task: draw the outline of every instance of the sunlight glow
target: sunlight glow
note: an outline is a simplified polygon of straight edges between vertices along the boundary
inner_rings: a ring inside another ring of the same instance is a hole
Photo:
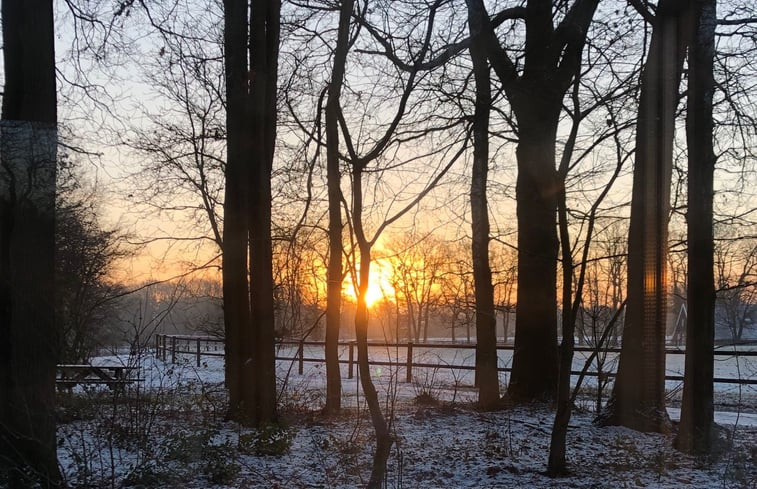
[[[366,297],[366,303],[369,308],[373,307],[374,305],[383,301],[395,301],[395,291],[392,285],[392,270],[390,266],[379,261],[374,261],[371,265],[371,271],[369,285]],[[345,282],[344,296],[349,300],[353,302],[357,302],[356,288],[349,277]]]

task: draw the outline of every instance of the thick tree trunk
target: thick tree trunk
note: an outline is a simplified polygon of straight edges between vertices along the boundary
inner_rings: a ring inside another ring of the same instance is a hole
[[[0,349],[0,484],[13,488],[38,487],[58,487],[62,484],[57,462],[54,411],[58,335],[54,318],[54,256],[57,135],[57,119],[52,2],[48,0],[11,1],[3,0],[2,7],[5,82],[0,130]]]
[[[481,0],[467,0],[469,15],[476,17],[482,26],[482,36],[490,63],[498,76],[517,118],[519,143],[517,151],[518,171],[516,190],[518,233],[518,290],[514,358],[508,396],[517,401],[552,400],[556,394],[558,365],[557,340],[556,266],[558,247],[556,228],[556,196],[560,189],[555,179],[555,157],[556,131],[564,95],[581,66],[581,56],[588,28],[599,0],[576,0],[556,28],[553,24],[553,2],[545,0],[529,0],[517,15],[525,20],[525,51],[521,73],[518,67],[522,60],[512,60],[500,44]]]
[[[713,181],[716,158],[713,149],[713,128],[712,107],[714,88],[713,66],[716,17],[716,0],[699,0],[693,9],[691,42],[689,46],[689,65],[687,117],[688,169],[688,211],[687,215],[688,253],[688,286],[687,299],[689,314],[687,323],[685,373],[680,426],[675,445],[682,451],[706,454],[710,452],[715,438],[713,395],[714,357],[714,309],[715,301],[714,278],[713,208]]]
[[[472,14],[470,10],[468,20],[472,41],[470,50],[476,84],[475,112],[473,125],[474,141],[474,151],[471,187],[472,257],[475,293],[476,321],[476,378],[479,391],[479,406],[483,409],[490,410],[498,407],[500,398],[497,366],[496,332],[496,321],[494,307],[494,294],[489,259],[489,223],[487,197],[487,181],[489,158],[488,132],[491,101],[490,71],[486,57],[484,42],[480,35],[482,28],[480,17]]]
[[[252,361],[243,361],[243,378],[254,379],[255,415],[255,425],[262,426],[276,421],[275,324],[273,290],[272,222],[271,209],[272,196],[271,181],[276,134],[277,114],[276,108],[279,41],[280,0],[254,0],[251,5],[250,42],[249,52],[251,72],[254,76],[251,84],[250,103],[252,154],[247,156],[251,159],[250,181],[250,195],[248,215],[250,283],[251,328],[253,333],[251,339]],[[242,337],[245,344],[248,338]]]
[[[227,96],[227,153],[223,259],[225,331],[226,335],[226,382],[230,398],[229,417],[249,425],[261,426],[276,420],[275,349],[271,225],[271,177],[276,131],[276,101],[280,3],[276,1],[264,0],[253,2],[250,10],[251,25],[248,21],[248,2],[244,0],[226,0],[224,4]]]
[[[512,373],[507,394],[517,401],[554,400],[557,388],[558,368],[556,295],[556,276],[558,244],[556,226],[556,197],[559,190],[556,182],[554,149],[556,130],[557,115],[527,121],[527,115],[522,114],[517,154],[518,172],[516,187],[518,234],[518,274],[517,305]]]
[[[641,431],[666,432],[671,428],[665,405],[665,325],[667,282],[666,278],[667,234],[675,115],[683,58],[683,37],[680,30],[683,2],[676,0],[660,1],[654,25],[651,42],[642,80],[636,139],[636,161],[634,171],[628,253],[628,299],[618,372],[611,397],[601,420],[603,424],[621,425]]]
[[[342,231],[339,153],[339,129],[338,125],[339,103],[344,78],[346,59],[349,47],[349,37],[350,23],[354,0],[346,0],[341,4],[338,31],[331,81],[329,85],[325,119],[326,129],[328,201],[329,211],[329,253],[328,270],[325,354],[327,383],[325,412],[333,414],[341,410],[341,376],[339,362],[338,344],[340,327],[341,299],[343,278],[342,265],[342,254],[343,250]]]
[[[248,246],[246,214],[247,204],[247,165],[244,156],[250,153],[250,140],[246,136],[248,132],[246,108],[247,104],[247,3],[243,0],[226,0],[224,4],[225,10],[225,68],[227,100],[227,156],[225,178],[224,222],[223,237],[223,297],[225,337],[225,374],[226,386],[229,392],[229,418],[242,420],[244,407],[243,402],[250,403],[251,399],[245,399],[242,394],[241,360],[242,356],[240,336],[249,326],[249,308],[247,256]]]

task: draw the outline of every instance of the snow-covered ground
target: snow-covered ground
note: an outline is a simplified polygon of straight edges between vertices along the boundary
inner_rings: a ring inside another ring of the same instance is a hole
[[[97,358],[93,363],[139,363],[144,383],[119,397],[103,389],[76,388],[73,394],[61,393],[59,433],[59,458],[68,481],[75,487],[145,487],[350,488],[363,486],[370,472],[373,438],[357,378],[347,379],[347,365],[343,366],[345,414],[339,417],[323,417],[315,411],[323,404],[325,373],[323,364],[306,363],[303,375],[298,374],[296,362],[278,361],[282,412],[288,427],[260,434],[224,421],[223,357],[203,357],[199,369],[191,355],[179,356],[176,365],[146,355],[139,358],[119,356]],[[392,428],[396,438],[388,468],[387,488],[504,488],[639,487],[662,488],[757,487],[757,405],[754,386],[716,385],[716,398],[727,398],[726,407],[715,416],[724,429],[724,455],[716,461],[689,457],[671,449],[671,436],[642,434],[622,428],[600,428],[593,426],[593,400],[583,399],[571,422],[568,438],[571,477],[551,479],[544,474],[554,413],[542,406],[518,407],[490,414],[476,411],[472,404],[476,397],[471,372],[440,368],[414,368],[412,383],[405,383],[405,368],[374,366],[372,372],[386,409],[394,410]],[[472,361],[472,352],[449,350],[426,351],[416,347],[415,362],[462,364]],[[723,376],[754,376],[754,357],[748,362],[719,367]],[[372,351],[372,358],[405,358],[405,350],[389,351]],[[431,404],[417,402],[420,394],[430,394]],[[500,360],[506,366],[511,352],[502,352]],[[668,410],[674,420],[681,414],[675,407]],[[294,356],[294,349],[279,352],[279,356]],[[304,356],[312,358],[321,354],[315,349]],[[668,371],[675,372],[676,365],[669,360]],[[584,364],[578,359],[574,369]]]

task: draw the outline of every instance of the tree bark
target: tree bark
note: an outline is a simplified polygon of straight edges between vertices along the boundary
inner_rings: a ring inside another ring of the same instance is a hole
[[[273,289],[271,221],[271,179],[276,133],[276,105],[280,4],[277,0],[256,0],[251,3],[248,16],[248,2],[244,0],[225,0],[225,30],[228,144],[227,154],[223,268],[226,341],[226,379],[230,397],[229,416],[247,425],[261,426],[276,421],[275,332]]]
[[[570,381],[574,351],[574,339],[576,316],[573,311],[573,293],[572,289],[574,266],[570,243],[567,216],[567,208],[565,192],[561,192],[558,203],[559,223],[561,242],[563,284],[562,289],[563,312],[562,319],[562,341],[560,347],[560,364],[556,415],[552,431],[548,461],[547,473],[553,477],[567,473],[566,446],[567,431],[572,413],[572,402],[570,394]],[[579,298],[582,291],[577,289],[575,295]]]
[[[555,154],[556,132],[564,95],[581,66],[581,56],[588,28],[599,0],[576,0],[556,28],[553,24],[553,2],[546,0],[529,0],[524,8],[513,15],[526,21],[525,50],[522,73],[500,44],[481,0],[468,0],[469,15],[480,19],[487,55],[503,87],[518,122],[518,131],[516,199],[518,230],[518,272],[517,307],[513,364],[508,393],[516,401],[553,400],[556,394],[558,369],[557,334],[556,267],[558,248],[556,225],[556,197],[560,189],[555,177]]]
[[[669,200],[671,181],[675,112],[682,69],[685,40],[682,30],[682,16],[687,2],[680,0],[660,1],[654,22],[648,57],[643,71],[636,139],[636,159],[634,171],[628,251],[628,299],[618,371],[610,400],[600,422],[604,424],[624,426],[641,431],[666,432],[670,430],[670,422],[665,407],[665,327],[667,280],[666,274],[667,228],[670,205]]]
[[[367,332],[369,319],[369,315],[366,298],[369,287],[372,243],[366,237],[363,226],[363,216],[362,169],[361,163],[353,161],[352,182],[353,197],[352,201],[353,227],[359,251],[358,288],[355,318],[355,329],[358,357],[358,370],[362,389],[369,411],[376,438],[376,446],[371,473],[367,488],[372,489],[378,489],[382,487],[386,470],[386,464],[391,450],[392,440],[386,420],[381,410],[377,392],[371,376],[368,354]]]
[[[688,283],[687,300],[689,311],[687,325],[685,369],[681,420],[675,446],[685,452],[705,454],[711,451],[715,437],[713,394],[714,356],[714,309],[715,301],[714,278],[713,206],[713,180],[716,159],[713,148],[713,125],[712,108],[715,83],[713,74],[714,40],[716,21],[716,0],[698,0],[694,5],[691,26],[692,30],[688,56],[689,62],[687,122],[688,166],[688,205],[687,222],[688,256]]]
[[[247,116],[247,2],[243,0],[225,0],[225,27],[224,31],[226,92],[227,96],[227,157],[225,175],[225,189],[222,270],[223,278],[223,298],[225,337],[225,380],[229,395],[229,418],[240,420],[246,403],[254,406],[254,400],[243,398],[241,370],[242,356],[240,336],[250,323],[247,256],[248,245],[246,216],[248,171],[245,156],[251,152]]]
[[[494,295],[489,258],[489,236],[490,230],[487,197],[487,181],[489,158],[489,120],[491,101],[490,70],[486,57],[484,41],[480,34],[482,30],[481,19],[469,9],[468,19],[471,39],[470,51],[476,85],[475,108],[473,127],[474,149],[471,188],[470,193],[472,233],[472,256],[476,317],[476,378],[479,391],[479,406],[486,410],[496,409],[499,405],[499,382],[497,366],[496,331],[496,321],[494,307]]]
[[[338,413],[341,408],[341,377],[338,353],[338,345],[340,326],[341,300],[343,278],[342,261],[343,246],[342,237],[341,198],[340,181],[341,175],[339,163],[339,130],[338,123],[340,98],[345,72],[346,59],[349,48],[349,39],[350,23],[354,0],[346,0],[341,3],[337,38],[331,80],[329,85],[325,119],[326,129],[327,163],[327,174],[329,225],[328,231],[329,245],[326,328],[325,347],[326,375],[326,403],[324,411],[331,414]]]
[[[54,318],[54,265],[57,134],[57,113],[52,1],[48,0],[31,0],[23,2],[2,0],[3,48],[5,79],[0,130],[0,482],[12,488],[39,487],[60,487],[62,483],[57,461],[54,411],[58,334]]]
[[[554,149],[558,109],[555,114],[526,122],[527,116],[522,113],[517,151],[518,175],[516,185],[516,204],[518,228],[518,274],[517,307],[512,371],[508,391],[510,397],[519,401],[552,400],[556,395],[558,371],[556,285],[558,243],[555,218],[557,186],[555,175],[555,156]]]

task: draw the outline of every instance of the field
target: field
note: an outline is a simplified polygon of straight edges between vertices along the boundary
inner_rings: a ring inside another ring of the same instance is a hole
[[[120,394],[100,388],[77,387],[72,393],[61,392],[59,415],[59,456],[67,481],[74,487],[148,487],[349,488],[363,485],[369,473],[373,446],[372,431],[356,378],[347,379],[347,365],[343,366],[345,413],[338,417],[324,417],[316,410],[323,404],[324,365],[306,362],[302,376],[295,361],[278,362],[282,425],[258,433],[224,421],[223,358],[203,356],[199,369],[191,355],[178,355],[177,363],[163,362],[149,353],[136,357],[116,356],[96,358],[95,363],[128,362],[140,364],[145,382]],[[493,413],[477,412],[471,372],[444,368],[414,368],[412,382],[407,383],[404,367],[375,366],[371,368],[387,413],[391,412],[395,441],[388,469],[387,488],[511,488],[516,487],[585,488],[645,487],[656,488],[757,487],[757,405],[754,386],[716,385],[719,404],[716,418],[722,429],[722,447],[718,459],[688,457],[671,448],[672,436],[641,434],[622,428],[598,428],[592,424],[597,382],[589,377],[586,396],[581,396],[568,433],[570,477],[550,480],[544,473],[554,413],[546,406],[520,406]],[[431,351],[415,348],[415,362],[458,364],[472,361],[471,353],[453,350]],[[754,376],[754,357],[737,362],[720,362],[717,370],[724,376]],[[405,358],[405,351],[372,350],[372,359]],[[671,384],[671,418],[676,419],[680,412],[675,408],[676,386]],[[283,357],[295,357],[295,347],[278,352]],[[668,371],[676,372],[677,360],[669,360]],[[501,362],[509,362],[508,352],[502,352]],[[306,358],[320,354],[314,350],[306,353]]]

